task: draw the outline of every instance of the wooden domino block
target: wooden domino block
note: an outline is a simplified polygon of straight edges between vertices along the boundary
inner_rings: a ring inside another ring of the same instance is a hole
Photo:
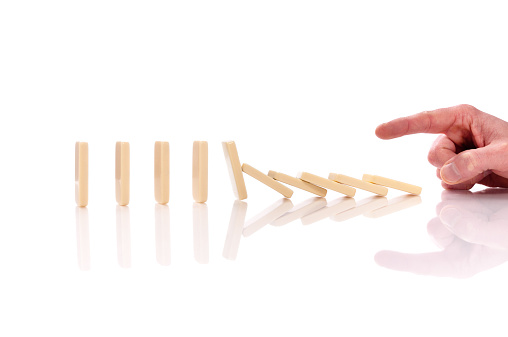
[[[84,142],[76,142],[75,147],[75,199],[77,206],[83,207],[88,205],[88,143]]]
[[[367,174],[364,174],[362,180],[373,184],[380,185],[396,189],[416,195],[420,195],[422,188],[417,186],[398,181],[391,179],[379,176]]]
[[[202,203],[207,201],[208,193],[208,143],[205,141],[195,141],[193,144],[193,171],[192,176],[193,194],[193,198],[195,202]]]
[[[116,196],[116,200],[119,205],[122,206],[128,205],[129,201],[130,185],[130,148],[128,142],[117,142],[116,145],[115,178]]]
[[[386,196],[388,192],[387,188],[382,186],[373,184],[365,181],[350,177],[342,174],[330,173],[328,179],[353,187],[361,189],[377,194],[381,196]]]
[[[269,171],[268,176],[276,180],[281,182],[298,188],[309,192],[317,195],[321,197],[325,197],[327,193],[327,190],[315,185],[294,177],[278,172],[273,171]]]
[[[160,204],[166,204],[169,202],[170,170],[170,157],[169,142],[156,141],[154,148],[154,193],[156,202]]]
[[[312,184],[344,194],[350,197],[354,197],[356,190],[353,188],[330,180],[310,173],[304,172],[300,172],[296,177],[300,179]]]
[[[225,157],[233,190],[235,196],[238,200],[242,200],[247,198],[247,193],[246,189],[242,170],[237,150],[236,145],[234,141],[227,141],[222,143]]]
[[[278,182],[274,179],[265,174],[249,165],[244,163],[242,166],[242,171],[247,174],[271,188],[283,195],[285,197],[290,198],[294,192],[292,190]]]

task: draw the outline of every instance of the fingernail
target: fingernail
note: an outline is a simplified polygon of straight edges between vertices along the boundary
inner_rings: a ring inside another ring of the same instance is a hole
[[[449,227],[452,228],[456,225],[461,216],[461,212],[457,208],[451,207],[446,207],[440,212],[439,217],[444,224]]]
[[[450,164],[443,166],[441,170],[441,178],[446,181],[444,182],[454,183],[459,181],[462,177],[455,164],[454,163],[450,163]]]

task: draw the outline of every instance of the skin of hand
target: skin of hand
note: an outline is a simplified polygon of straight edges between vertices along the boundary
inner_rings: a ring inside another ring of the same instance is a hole
[[[478,183],[490,187],[508,187],[508,122],[483,112],[470,105],[459,105],[457,106],[419,113],[411,116],[399,118],[380,125],[376,129],[376,135],[382,139],[392,139],[411,134],[422,133],[440,134],[433,144],[428,155],[429,162],[437,168],[437,175],[442,181],[442,186],[446,189],[469,189]]]

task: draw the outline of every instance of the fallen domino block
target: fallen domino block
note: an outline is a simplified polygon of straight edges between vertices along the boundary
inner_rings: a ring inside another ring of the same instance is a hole
[[[282,198],[254,217],[245,223],[244,228],[242,233],[244,237],[248,237],[254,233],[279,217],[284,214],[293,207],[293,203],[287,198]]]
[[[242,170],[237,150],[236,145],[234,141],[227,141],[222,143],[227,166],[229,173],[234,194],[237,199],[242,200],[247,198],[247,193],[246,189]]]
[[[285,225],[295,220],[299,219],[320,209],[326,206],[327,203],[325,198],[319,197],[312,197],[295,206],[290,210],[281,216],[270,223],[273,226],[280,226]]]
[[[363,181],[392,188],[396,189],[416,195],[420,195],[422,188],[417,186],[398,181],[391,179],[379,176],[367,174],[364,174],[362,179]]]
[[[388,192],[388,188],[378,185],[377,185],[364,181],[344,175],[334,173],[330,173],[328,179],[347,185],[364,190],[377,194],[381,196],[386,196]]]
[[[83,207],[87,206],[88,202],[88,143],[84,142],[76,142],[75,147],[75,199],[77,206]]]
[[[353,208],[340,213],[334,215],[330,217],[330,219],[339,222],[348,220],[360,215],[370,212],[385,206],[389,203],[386,197],[378,196],[373,196],[362,200]]]
[[[356,190],[353,188],[333,181],[313,174],[305,172],[299,172],[297,176],[300,179],[312,184],[344,194],[350,197],[354,197]]]
[[[154,148],[154,191],[155,201],[160,204],[167,204],[169,201],[169,185],[170,181],[169,161],[170,159],[169,142],[157,141],[156,140]]]
[[[129,201],[130,181],[130,150],[128,142],[116,142],[116,151],[115,155],[116,159],[115,164],[115,174],[116,200],[119,205],[122,206],[128,205]]]
[[[242,171],[247,174],[271,188],[283,195],[284,197],[291,198],[293,191],[287,187],[278,182],[274,179],[265,174],[249,165],[244,163],[242,166]]]
[[[193,193],[193,198],[195,202],[202,203],[207,201],[208,193],[208,143],[205,141],[195,141],[193,144],[193,171],[192,175]]]
[[[273,171],[269,171],[268,176],[274,179],[283,183],[288,184],[301,189],[317,195],[321,197],[325,197],[327,193],[327,190],[315,185],[294,177],[278,172]]]

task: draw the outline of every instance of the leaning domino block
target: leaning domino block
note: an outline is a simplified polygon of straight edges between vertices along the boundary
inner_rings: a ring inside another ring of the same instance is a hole
[[[274,179],[265,174],[249,165],[244,163],[242,166],[242,171],[247,174],[271,188],[283,195],[284,197],[291,198],[293,191],[287,187],[278,182]]]
[[[227,166],[229,173],[234,194],[237,199],[242,200],[247,198],[247,193],[241,166],[235,142],[233,141],[228,141],[222,143]]]
[[[350,197],[354,197],[356,191],[354,188],[344,185],[316,175],[305,172],[299,172],[297,176],[300,179],[312,184],[344,194]]]
[[[154,194],[156,202],[160,204],[167,204],[169,201],[169,182],[170,178],[169,163],[170,155],[169,146],[169,142],[157,141],[156,140],[154,148]]]
[[[116,200],[119,205],[122,206],[128,205],[129,201],[130,181],[130,150],[128,142],[117,142],[116,145],[115,180],[116,194]]]
[[[76,142],[75,147],[75,199],[77,206],[83,207],[88,205],[88,143],[84,142]]]
[[[202,203],[207,201],[208,191],[208,143],[205,141],[195,141],[193,145],[193,172],[192,176],[193,192],[193,197],[195,202]]]
[[[325,197],[327,193],[327,190],[315,185],[294,177],[278,172],[273,171],[269,171],[268,176],[274,179],[283,183],[288,184],[301,189],[317,195],[321,197]]]
[[[382,196],[386,196],[389,190],[385,187],[377,185],[367,182],[354,178],[345,175],[333,173],[330,173],[328,179],[353,187],[365,190]]]
[[[420,195],[422,188],[417,186],[398,181],[383,177],[369,174],[364,174],[362,179],[363,181],[392,188],[396,189],[416,195]]]

